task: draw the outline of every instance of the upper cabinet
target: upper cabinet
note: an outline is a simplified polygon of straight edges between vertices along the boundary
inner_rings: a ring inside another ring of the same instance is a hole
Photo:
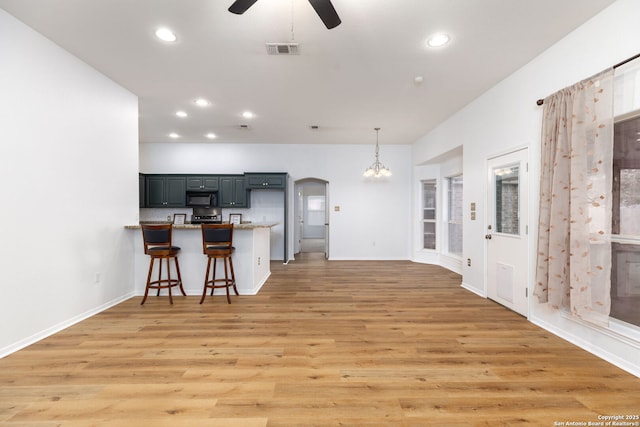
[[[186,193],[196,191],[218,192],[219,208],[250,208],[250,201],[249,190],[286,190],[288,173],[247,173],[234,175],[210,175],[190,174],[184,175],[162,174],[139,174],[139,181],[140,207],[157,208],[173,208],[186,206]]]
[[[285,189],[286,185],[287,175],[286,173],[245,173],[245,176],[247,184],[247,189]]]
[[[186,187],[187,191],[218,191],[219,187],[219,175],[186,175]]]
[[[146,207],[146,203],[145,196],[146,193],[145,188],[145,178],[144,174],[139,174],[139,207],[142,208]]]
[[[186,180],[184,176],[161,175],[146,175],[145,184],[146,189],[145,194],[145,206],[150,208],[159,207],[185,207],[186,184]]]
[[[219,176],[219,183],[220,187],[219,196],[219,204],[221,208],[245,208],[249,207],[249,198],[245,179],[245,175],[231,175],[227,176]]]

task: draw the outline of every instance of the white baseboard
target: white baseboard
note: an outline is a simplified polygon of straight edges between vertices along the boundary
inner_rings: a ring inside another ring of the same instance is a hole
[[[468,284],[464,282],[462,282],[461,285],[461,287],[483,298],[487,298],[483,291],[471,286]]]
[[[135,295],[131,292],[94,308],[88,311],[64,321],[5,347],[0,350],[0,358],[5,357],[35,343],[65,329],[90,317],[129,299]]]
[[[594,345],[588,341],[555,326],[537,317],[529,318],[532,323],[577,346],[626,371],[635,376],[640,378],[640,366],[623,359],[607,351],[602,347]],[[599,329],[598,327],[597,332],[607,335],[613,334]],[[619,337],[610,336],[613,339],[619,340]],[[638,351],[636,347],[632,351]],[[589,324],[585,326],[592,328]]]

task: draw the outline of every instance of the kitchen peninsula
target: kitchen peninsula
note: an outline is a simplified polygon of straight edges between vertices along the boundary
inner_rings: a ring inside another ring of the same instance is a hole
[[[278,223],[243,223],[234,225],[233,244],[235,249],[233,259],[237,288],[240,295],[256,295],[270,275],[270,230]],[[204,276],[206,268],[207,258],[202,251],[202,237],[200,224],[185,224],[183,225],[174,225],[173,238],[173,245],[181,248],[178,258],[184,288],[187,295],[202,295]],[[149,256],[144,254],[142,234],[140,225],[127,225],[126,229],[131,230],[131,240],[135,257],[134,269],[135,291],[136,295],[143,295],[149,267]],[[224,293],[224,289],[216,289],[216,295]],[[217,274],[223,272],[221,263]]]

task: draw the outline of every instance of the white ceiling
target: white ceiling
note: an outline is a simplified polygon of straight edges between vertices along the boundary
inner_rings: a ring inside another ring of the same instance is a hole
[[[614,1],[603,0],[332,0],[343,24],[328,31],[307,0],[260,0],[242,16],[228,13],[231,0],[0,0],[1,7],[140,97],[140,142],[169,141],[168,133],[177,132],[183,141],[277,143],[375,143],[375,127],[380,127],[380,144],[410,144]],[[298,56],[267,56],[265,43],[293,41],[301,46]],[[446,48],[425,48],[426,37],[438,31],[446,31],[453,40]],[[173,44],[159,42],[153,34],[158,26],[168,26],[176,32],[179,40]],[[208,98],[213,104],[203,109],[192,104],[196,97]],[[251,110],[257,116],[250,120],[241,118],[243,110]],[[174,116],[178,109],[190,114],[186,119]],[[219,138],[209,141],[203,135],[213,131]],[[414,81],[418,75],[424,79],[420,85]],[[250,129],[240,129],[239,124],[248,124]]]

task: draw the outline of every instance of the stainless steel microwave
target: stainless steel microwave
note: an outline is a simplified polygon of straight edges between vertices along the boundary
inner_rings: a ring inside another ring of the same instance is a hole
[[[217,192],[186,192],[186,206],[191,207],[217,207]]]

